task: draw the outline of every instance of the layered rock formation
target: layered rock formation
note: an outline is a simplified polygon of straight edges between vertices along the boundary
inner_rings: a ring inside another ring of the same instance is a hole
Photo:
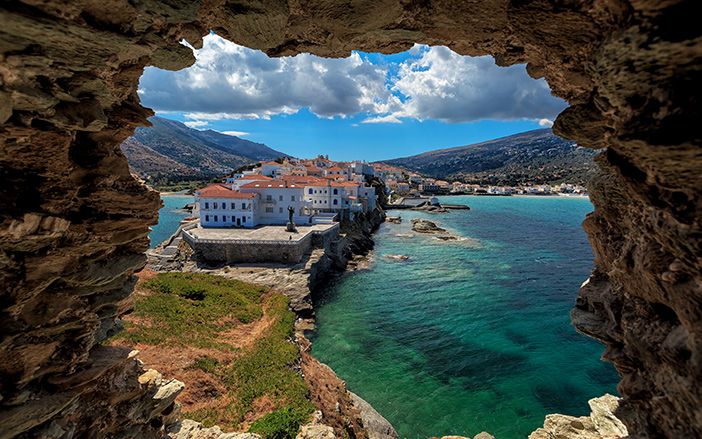
[[[145,65],[177,70],[193,63],[193,54],[178,42],[184,38],[196,47],[210,29],[235,42],[277,55],[307,51],[326,56],[344,56],[352,49],[389,52],[407,49],[414,43],[444,44],[464,55],[492,54],[500,64],[526,63],[532,77],[546,77],[554,93],[572,104],[557,119],[554,132],[588,147],[608,149],[597,158],[601,171],[589,190],[596,210],[585,223],[595,252],[597,269],[581,293],[572,316],[578,329],[608,345],[605,356],[623,374],[620,386],[628,431],[634,437],[702,437],[700,366],[702,327],[702,176],[699,95],[695,88],[700,79],[701,35],[693,0],[610,0],[556,1],[478,0],[467,2],[411,1],[336,2],[331,0],[243,2],[228,0],[111,1],[15,0],[0,4],[0,176],[0,277],[4,287],[0,304],[0,421],[2,436],[80,437],[88,432],[107,437],[153,436],[162,431],[162,403],[140,412],[153,400],[153,390],[138,384],[139,366],[119,352],[105,352],[98,344],[117,329],[119,303],[132,291],[134,271],[144,265],[147,226],[154,223],[159,198],[131,177],[118,145],[152,114],[140,106],[135,87]],[[111,410],[93,410],[106,389],[117,389],[123,388]]]

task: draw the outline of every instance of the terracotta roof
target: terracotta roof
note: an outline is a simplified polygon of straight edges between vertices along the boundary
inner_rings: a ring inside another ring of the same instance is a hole
[[[243,193],[233,190],[228,187],[221,184],[212,184],[196,192],[202,198],[231,198],[244,199],[255,198],[255,194],[247,193]]]
[[[268,165],[283,166],[279,163],[271,161],[266,161],[268,162],[262,162],[261,165]]]
[[[245,184],[240,187],[242,189],[269,188],[299,188],[303,186],[302,184],[298,184],[294,182],[291,182],[283,180],[272,180],[260,181],[255,181]]]
[[[342,181],[340,182],[332,182],[331,184],[332,186],[345,187],[355,187],[360,186],[360,183],[351,181]]]
[[[294,183],[300,185],[304,185],[327,186],[329,183],[329,181],[325,179],[312,176],[302,176],[286,175],[281,178],[290,183]]]
[[[250,174],[242,177],[234,181],[249,180],[273,180],[273,178],[268,176],[257,174]]]
[[[340,167],[336,166],[333,166],[326,169],[328,171],[343,171],[344,169]]]

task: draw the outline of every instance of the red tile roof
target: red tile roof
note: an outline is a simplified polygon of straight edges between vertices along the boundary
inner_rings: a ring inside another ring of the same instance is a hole
[[[246,199],[255,198],[256,194],[247,193],[243,193],[233,190],[228,187],[221,184],[212,184],[197,191],[198,196],[202,198],[227,198]]]
[[[331,184],[332,186],[345,187],[356,187],[361,185],[360,183],[351,181],[341,181],[339,182],[332,182]]]
[[[283,180],[272,180],[260,181],[255,181],[239,186],[243,189],[268,188],[299,188],[305,185],[296,182]]]

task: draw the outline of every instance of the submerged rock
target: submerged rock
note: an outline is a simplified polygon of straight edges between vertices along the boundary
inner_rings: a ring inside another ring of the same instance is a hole
[[[396,254],[388,254],[384,256],[387,259],[397,261],[405,261],[409,259],[409,256]]]
[[[400,217],[386,217],[386,221],[390,223],[399,224],[402,222],[402,218]]]

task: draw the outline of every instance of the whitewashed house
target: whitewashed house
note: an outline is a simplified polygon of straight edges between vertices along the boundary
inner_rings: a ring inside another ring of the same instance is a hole
[[[256,220],[257,198],[255,194],[232,191],[229,187],[219,184],[213,184],[196,192],[196,208],[199,212],[202,227],[254,227]]]

